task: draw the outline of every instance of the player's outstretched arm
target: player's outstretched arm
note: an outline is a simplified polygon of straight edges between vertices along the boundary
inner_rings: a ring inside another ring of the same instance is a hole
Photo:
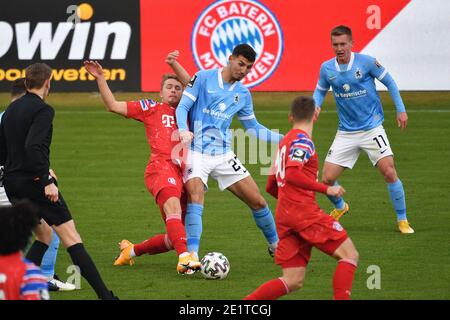
[[[387,88],[389,92],[392,99],[393,100],[397,110],[397,123],[399,128],[404,129],[407,127],[408,116],[398,88],[395,82],[392,77],[388,72],[381,81]]]
[[[313,119],[315,123],[318,119],[321,109],[321,107],[328,91],[330,85],[327,80],[326,73],[324,68],[322,64],[320,71],[319,79],[313,94],[313,98],[315,102],[316,106],[316,111]]]
[[[184,68],[177,60],[179,56],[179,52],[180,51],[176,50],[171,52],[167,55],[165,62],[170,66],[185,87],[189,82],[191,78],[191,77],[187,71]]]
[[[114,96],[109,87],[105,78],[104,78],[102,66],[96,61],[84,61],[84,66],[87,71],[96,79],[99,89],[100,94],[105,105],[108,111],[116,113],[127,117],[127,106],[126,102],[122,101],[117,101]]]
[[[397,124],[403,131],[407,126],[408,117],[406,113],[406,109],[401,97],[398,87],[393,78],[387,70],[374,58],[369,57],[370,59],[370,67],[369,71],[372,77],[377,79],[386,86],[393,101],[395,105],[397,112]]]
[[[282,140],[283,136],[283,135],[276,132],[270,130],[264,126],[259,123],[256,119],[257,118],[252,118],[250,119],[242,119],[240,120],[243,126],[248,133],[252,135],[257,137],[259,139],[273,143],[278,143]]]

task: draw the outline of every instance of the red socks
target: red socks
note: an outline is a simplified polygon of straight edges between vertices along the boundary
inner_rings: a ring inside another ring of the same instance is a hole
[[[244,300],[274,300],[280,297],[289,293],[289,290],[285,282],[280,278],[276,278],[278,279],[273,279],[263,284],[259,287],[253,292],[244,298]]]
[[[357,266],[355,262],[351,260],[341,259],[338,263],[333,279],[334,299],[337,300],[349,300],[350,298],[352,285],[354,276]],[[280,277],[269,281],[263,284],[254,291],[244,298],[244,300],[274,300],[289,293],[289,289],[285,282]]]
[[[152,237],[146,240],[141,243],[134,245],[134,251],[137,257],[145,253],[152,255],[169,251],[173,249],[166,234],[161,234]]]
[[[173,247],[176,251],[179,256],[182,252],[187,252],[187,244],[185,228],[182,223],[180,218],[171,218],[169,217],[166,221],[166,229],[168,237]]]
[[[185,228],[180,219],[176,218],[169,218],[166,222],[166,228],[167,234],[162,234],[154,236],[148,239],[141,243],[134,245],[134,251],[137,257],[145,253],[152,255],[166,252],[175,249],[178,255],[184,252],[187,252],[186,239]]]
[[[338,263],[333,279],[334,300],[349,300],[350,298],[352,285],[354,274],[356,270],[356,266],[355,262],[349,260],[341,259]]]

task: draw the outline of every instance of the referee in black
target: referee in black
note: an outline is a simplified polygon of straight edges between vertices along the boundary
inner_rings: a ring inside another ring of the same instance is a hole
[[[35,63],[26,68],[25,85],[28,91],[24,96],[16,100],[9,105],[4,114],[0,126],[0,165],[4,165],[4,185],[7,196],[13,204],[23,199],[28,199],[37,207],[40,217],[49,225],[53,227],[65,246],[74,264],[80,268],[81,274],[89,283],[95,291],[100,299],[117,299],[104,283],[94,263],[84,247],[69,210],[61,194],[58,189],[56,180],[49,174],[50,158],[50,146],[52,138],[52,123],[54,116],[54,109],[44,102],[49,93],[52,69],[44,63]],[[25,257],[39,266],[49,244],[39,241],[48,237],[38,234],[45,229],[37,227],[36,232],[36,239]]]

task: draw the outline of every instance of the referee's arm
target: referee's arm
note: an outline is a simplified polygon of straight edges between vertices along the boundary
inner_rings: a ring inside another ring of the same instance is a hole
[[[26,162],[27,171],[35,173],[40,179],[40,182],[44,187],[54,182],[49,177],[49,152],[51,140],[48,135],[51,129],[52,122],[54,117],[54,110],[50,108],[46,108],[39,111],[34,118],[27,135],[25,142],[24,149],[27,161]]]

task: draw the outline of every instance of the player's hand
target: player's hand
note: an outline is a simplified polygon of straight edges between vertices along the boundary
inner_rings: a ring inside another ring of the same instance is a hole
[[[321,108],[316,106],[315,111],[313,118],[313,122],[316,122],[318,119],[319,115],[321,111]]]
[[[190,131],[181,131],[180,133],[179,131],[180,141],[183,143],[188,144],[192,141],[193,137],[193,133]]]
[[[51,177],[55,180],[59,180],[58,179],[55,173],[52,169],[49,169],[49,173]]]
[[[50,185],[45,186],[45,196],[52,202],[57,202],[59,199],[58,193],[58,189],[54,183],[48,184]]]
[[[169,64],[170,65],[171,65],[176,61],[179,56],[179,52],[180,51],[176,50],[171,52],[167,55],[165,62]]]
[[[88,60],[83,62],[85,68],[88,73],[92,75],[96,79],[103,77],[103,70],[101,65],[96,61],[95,61]]]
[[[401,113],[397,113],[397,121],[398,127],[402,129],[402,130],[406,129],[407,125],[408,117],[406,112],[399,112]]]
[[[329,186],[327,189],[327,195],[329,196],[340,197],[345,193],[345,189],[341,186]]]

